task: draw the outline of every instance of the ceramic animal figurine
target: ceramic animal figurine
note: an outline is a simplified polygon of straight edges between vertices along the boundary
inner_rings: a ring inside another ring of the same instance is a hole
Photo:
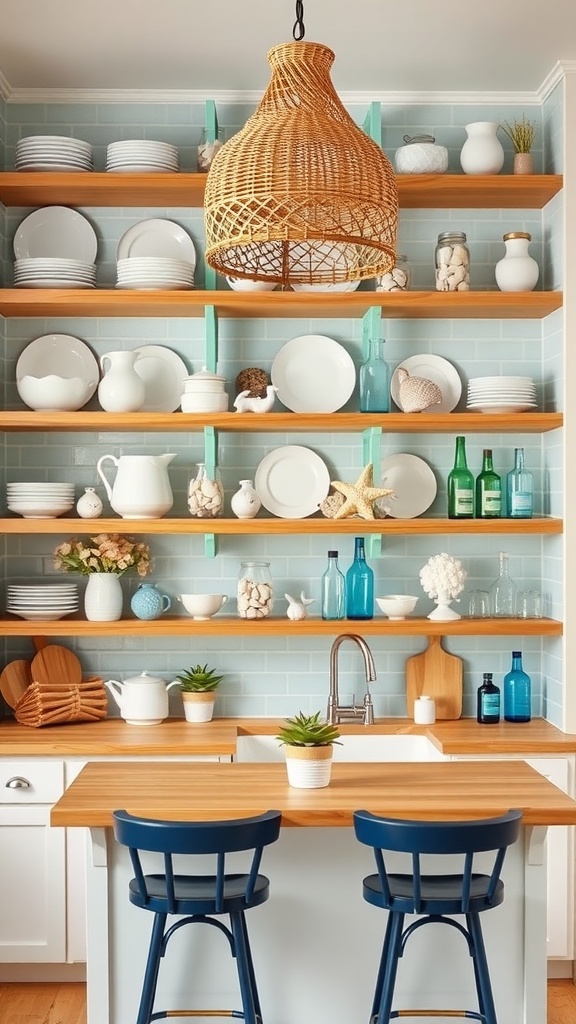
[[[233,404],[237,412],[242,413],[246,412],[261,413],[269,412],[273,406],[278,388],[273,385],[268,385],[266,389],[266,398],[250,396],[250,391],[246,390],[239,393]]]
[[[293,621],[299,621],[305,619],[307,616],[307,606],[314,602],[315,598],[307,599],[303,591],[301,593],[299,601],[286,593],[284,596],[288,602],[287,617]]]
[[[434,383],[428,379],[411,376],[405,368],[400,367],[397,371],[399,406],[404,413],[414,413],[421,412],[433,405],[441,404],[443,397],[441,389]]]

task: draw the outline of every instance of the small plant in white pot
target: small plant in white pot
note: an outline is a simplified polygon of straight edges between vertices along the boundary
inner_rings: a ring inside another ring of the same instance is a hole
[[[224,676],[215,675],[217,669],[208,669],[207,663],[203,666],[199,664],[183,672],[176,677],[180,685],[183,702],[184,712],[186,721],[198,723],[210,721],[213,715],[215,696],[214,692]]]
[[[320,718],[320,712],[310,715],[300,713],[292,718],[288,718],[276,738],[285,748],[287,772],[289,785],[295,788],[321,788],[329,785],[331,774],[333,744],[339,740],[340,731],[333,725]]]

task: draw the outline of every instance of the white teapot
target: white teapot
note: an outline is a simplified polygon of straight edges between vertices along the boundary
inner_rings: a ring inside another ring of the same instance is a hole
[[[122,717],[127,724],[144,726],[160,724],[168,715],[168,690],[175,685],[180,685],[178,679],[167,684],[163,678],[150,675],[145,671],[138,675],[130,677],[121,682],[114,680],[105,681],[105,685],[111,693],[120,710]]]
[[[97,472],[104,484],[112,509],[123,518],[146,519],[161,517],[173,507],[173,497],[168,474],[168,466],[175,457],[175,453],[156,455],[136,455],[116,457],[110,454],[103,455],[97,462]],[[104,473],[103,464],[110,460],[116,467],[117,471],[112,487]]]

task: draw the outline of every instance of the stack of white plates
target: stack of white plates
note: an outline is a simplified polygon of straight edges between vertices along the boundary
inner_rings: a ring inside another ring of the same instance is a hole
[[[7,611],[28,620],[43,620],[58,619],[77,611],[79,607],[78,585],[74,582],[64,584],[54,584],[24,585],[8,584],[7,589]]]
[[[55,257],[27,258],[15,261],[14,268],[14,283],[16,287],[41,288],[94,288],[96,284],[96,266],[79,260]]]
[[[528,411],[537,407],[535,383],[531,377],[523,376],[501,376],[470,378],[468,385],[467,408],[472,411],[477,411],[485,413],[507,413]]]
[[[89,143],[68,137],[39,135],[23,138],[16,143],[15,170],[38,171],[93,171],[93,152],[92,147]]]
[[[178,172],[178,151],[177,147],[167,143],[147,140],[126,140],[112,143],[107,146],[107,153],[106,170],[117,172]]]
[[[133,257],[117,260],[117,287],[125,289],[170,289],[181,290],[194,288],[194,265],[188,262],[164,257]]]
[[[55,518],[71,510],[74,504],[74,485],[69,483],[51,482],[15,482],[7,484],[7,503],[9,510],[26,518],[39,519]]]
[[[95,288],[96,272],[97,236],[89,221],[75,210],[67,207],[52,206],[36,210],[23,220],[17,229],[14,238],[15,270],[15,287],[42,288]]]

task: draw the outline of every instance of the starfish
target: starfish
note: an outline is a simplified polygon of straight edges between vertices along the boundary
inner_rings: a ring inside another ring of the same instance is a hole
[[[334,489],[344,495],[346,500],[337,511],[333,518],[337,519],[348,518],[356,515],[364,519],[374,519],[373,502],[382,497],[393,495],[393,491],[387,488],[375,487],[373,483],[373,464],[368,464],[363,470],[355,484],[350,484],[339,481],[332,481],[331,484]]]

